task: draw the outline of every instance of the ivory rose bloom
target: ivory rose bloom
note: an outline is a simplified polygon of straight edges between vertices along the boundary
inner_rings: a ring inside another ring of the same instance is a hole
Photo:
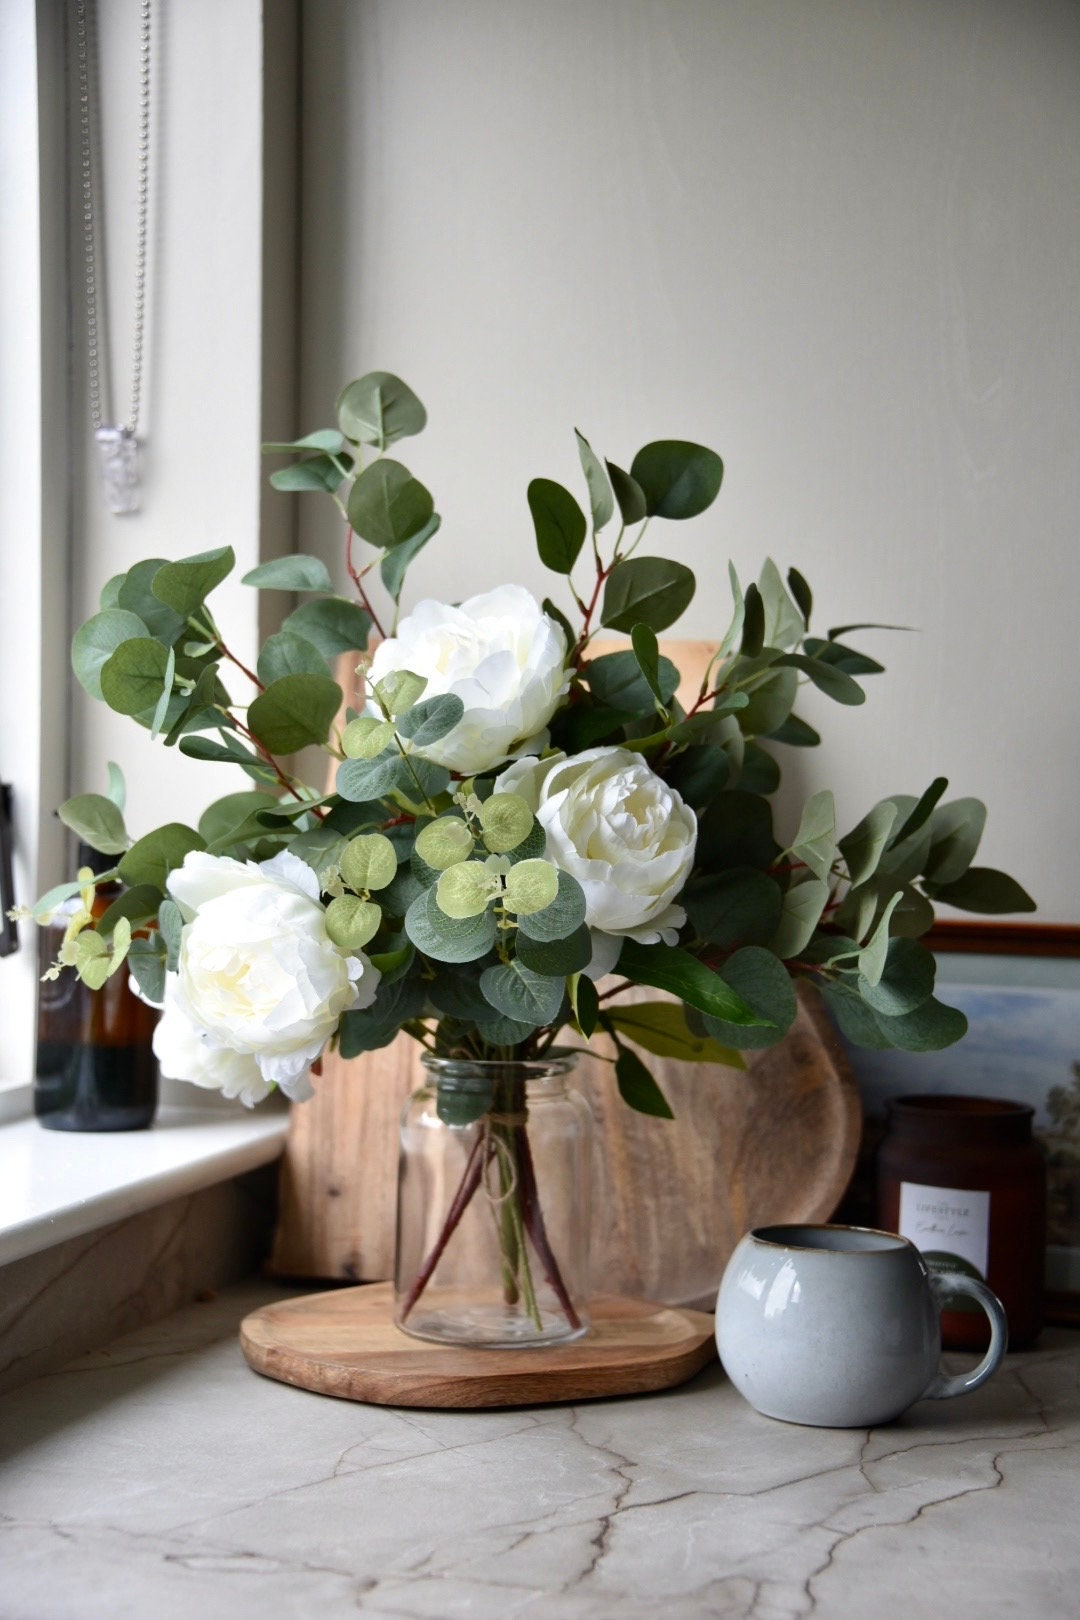
[[[422,601],[400,624],[397,634],[378,645],[369,668],[372,683],[405,668],[426,679],[424,698],[451,693],[461,698],[465,711],[462,719],[445,737],[417,751],[427,758],[464,775],[486,770],[519,753],[540,751],[548,742],[547,724],[570,683],[564,664],[568,653],[565,634],[523,587],[506,584],[452,607],[433,600]]]
[[[546,857],[579,881],[586,897],[588,927],[611,936],[628,936],[642,943],[674,943],[687,915],[676,901],[693,867],[697,835],[697,818],[678,793],[661,779],[638,754],[621,747],[595,747],[573,756],[555,755],[547,759],[523,759],[511,765],[496,781],[496,791],[521,794],[546,832]],[[604,952],[593,954],[597,966]]]
[[[164,1012],[153,1043],[165,1075],[215,1087],[254,1103],[275,1083],[296,1101],[310,1094],[307,1073],[346,1011],[370,1006],[381,976],[362,953],[344,953],[328,938],[316,874],[288,851],[258,864],[192,851],[167,884],[184,917],[177,973],[168,975]]]

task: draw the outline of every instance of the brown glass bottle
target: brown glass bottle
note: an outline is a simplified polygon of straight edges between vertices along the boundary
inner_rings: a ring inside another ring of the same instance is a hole
[[[39,1122],[48,1129],[87,1132],[136,1130],[151,1126],[158,1101],[158,1069],[150,1044],[158,1015],[129,990],[126,968],[121,968],[97,992],[86,987],[71,969],[65,969],[58,979],[39,982],[34,1108]],[[55,914],[55,922],[39,931],[39,975],[56,959],[70,913],[79,906],[78,895]],[[123,890],[117,881],[98,885],[92,913],[99,918]],[[101,872],[113,864],[110,859],[80,846],[79,862]]]
[[[1008,1317],[1010,1349],[1031,1344],[1042,1327],[1046,1231],[1046,1169],[1043,1151],[1032,1135],[1033,1110],[1029,1105],[996,1099],[930,1095],[899,1098],[889,1106],[889,1126],[877,1158],[877,1221],[882,1228],[903,1233],[917,1244],[932,1269],[959,1269],[982,1274],[1003,1303]],[[982,1349],[989,1342],[985,1314],[948,1309],[942,1313],[942,1340],[947,1348]]]

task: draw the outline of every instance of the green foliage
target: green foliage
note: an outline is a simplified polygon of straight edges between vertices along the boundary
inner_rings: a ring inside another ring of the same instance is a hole
[[[413,539],[425,530],[435,512],[431,493],[398,462],[387,457],[374,463],[360,474],[352,485],[347,504],[349,524],[359,537],[375,547],[390,550]]]
[[[699,1011],[741,1027],[765,1023],[719,975],[685,950],[660,944],[644,945],[627,938],[620,954],[618,972],[632,982],[668,991]]]
[[[349,440],[375,446],[381,451],[402,438],[420,433],[426,424],[426,411],[415,393],[397,377],[387,372],[375,371],[346,386],[338,400],[337,413],[341,431]]]
[[[620,1096],[635,1111],[658,1118],[673,1119],[674,1115],[656,1080],[641,1059],[630,1048],[617,1043],[616,1075]]]
[[[74,832],[79,839],[103,854],[123,854],[129,843],[122,812],[111,798],[92,793],[79,795],[67,800],[59,807],[58,814],[62,822]]]
[[[365,649],[372,622],[366,612],[355,604],[335,596],[300,604],[284,621],[281,630],[299,636],[311,643],[326,660],[346,651]]]
[[[104,700],[101,684],[101,671],[117,648],[126,641],[147,638],[147,627],[137,615],[117,608],[111,608],[92,617],[81,626],[73,639],[71,658],[73,671],[80,683],[92,698]]]
[[[474,961],[486,955],[494,943],[496,930],[495,918],[489,908],[472,917],[456,918],[448,916],[438,905],[434,889],[422,892],[410,905],[405,917],[405,929],[409,938],[419,951],[437,961],[451,963]],[[462,871],[461,866],[450,871]]]
[[[706,510],[716,498],[721,485],[723,466],[720,457],[705,447],[681,441],[658,441],[647,445],[636,454],[629,473],[644,494],[648,515],[680,520],[691,518]]]
[[[169,873],[183,864],[184,858],[191,850],[204,850],[207,844],[198,832],[183,823],[167,823],[138,840],[127,851],[119,863],[119,874],[123,882],[131,886],[150,885],[164,893]]]
[[[688,1062],[702,1062],[740,1069],[745,1069],[745,1063],[738,1051],[721,1045],[709,1035],[696,1034],[688,1027],[683,1008],[676,1003],[655,1001],[629,1005],[611,1004],[605,1014],[605,1022],[611,1029],[657,1056]]]
[[[482,804],[479,813],[483,842],[490,853],[501,854],[513,850],[527,838],[533,827],[534,819],[527,803],[520,795],[512,793],[496,793]]]
[[[612,488],[601,461],[583,435],[575,429],[575,435],[580,461],[587,485],[594,530],[599,533],[613,517],[615,506]]]
[[[574,497],[564,487],[549,479],[538,478],[531,481],[526,492],[533,521],[539,555],[545,566],[557,573],[567,575],[572,571],[586,537],[587,525],[585,517]]]
[[[154,575],[150,585],[153,595],[185,619],[195,613],[210,592],[227,577],[235,565],[235,555],[231,547],[225,546],[165,564]]]
[[[519,932],[534,940],[544,942],[563,939],[573,934],[584,924],[586,917],[586,899],[580,884],[569,873],[559,870],[557,874],[557,895],[547,906],[535,912],[520,914],[518,918]]]
[[[617,564],[608,578],[604,593],[602,622],[606,628],[629,633],[636,624],[644,624],[655,631],[665,630],[681,616],[695,593],[695,580],[692,571],[684,565],[669,559],[644,557],[629,559]]]
[[[261,589],[275,589],[293,592],[333,593],[334,586],[324,563],[316,557],[299,553],[293,553],[257,566],[244,575],[241,582],[246,585]]]
[[[323,744],[341,701],[340,689],[333,680],[320,674],[296,673],[276,679],[257,697],[248,710],[248,724],[250,729],[272,754],[287,754],[311,744]]]
[[[609,709],[629,717],[654,713],[657,696],[663,706],[669,704],[679,683],[678,671],[672,660],[658,655],[651,670],[655,687],[646,674],[635,649],[604,654],[585,665],[584,675],[594,698]],[[649,634],[647,627],[639,625],[634,628],[640,642],[642,633]]]
[[[101,694],[111,709],[122,714],[136,717],[155,708],[164,690],[166,673],[170,666],[170,648],[150,637],[135,637],[119,644],[100,669]]]
[[[647,500],[644,492],[633,477],[611,461],[607,461],[606,466],[614,495],[618,505],[623,524],[628,527],[633,526],[644,520],[647,515]]]
[[[510,963],[491,966],[482,973],[480,983],[483,994],[492,1007],[505,1016],[535,1026],[542,1026],[553,1022],[559,1013],[564,993],[563,979],[536,972],[528,967],[518,958]]]
[[[265,686],[292,674],[314,674],[329,677],[330,671],[324,656],[310,640],[303,636],[287,630],[283,630],[267,638],[258,656],[257,671],[259,681]]]

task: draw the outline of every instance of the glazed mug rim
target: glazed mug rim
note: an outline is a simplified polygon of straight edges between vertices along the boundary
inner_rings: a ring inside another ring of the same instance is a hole
[[[751,1229],[745,1236],[765,1248],[801,1253],[863,1258],[907,1251],[918,1253],[914,1245],[905,1236],[881,1229],[843,1223],[771,1223]],[[834,1233],[853,1234],[878,1241],[862,1246],[847,1247],[796,1241],[797,1234]],[[792,1234],[790,1237],[777,1237],[782,1233]]]

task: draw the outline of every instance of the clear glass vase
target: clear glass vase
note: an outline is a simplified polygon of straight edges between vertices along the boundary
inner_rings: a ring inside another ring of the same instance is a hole
[[[408,1101],[401,1120],[394,1317],[399,1327],[416,1337],[439,1342],[504,1348],[548,1345],[575,1339],[587,1331],[591,1115],[585,1100],[565,1083],[576,1059],[570,1056],[524,1061],[468,1061],[423,1056],[431,1079]]]

